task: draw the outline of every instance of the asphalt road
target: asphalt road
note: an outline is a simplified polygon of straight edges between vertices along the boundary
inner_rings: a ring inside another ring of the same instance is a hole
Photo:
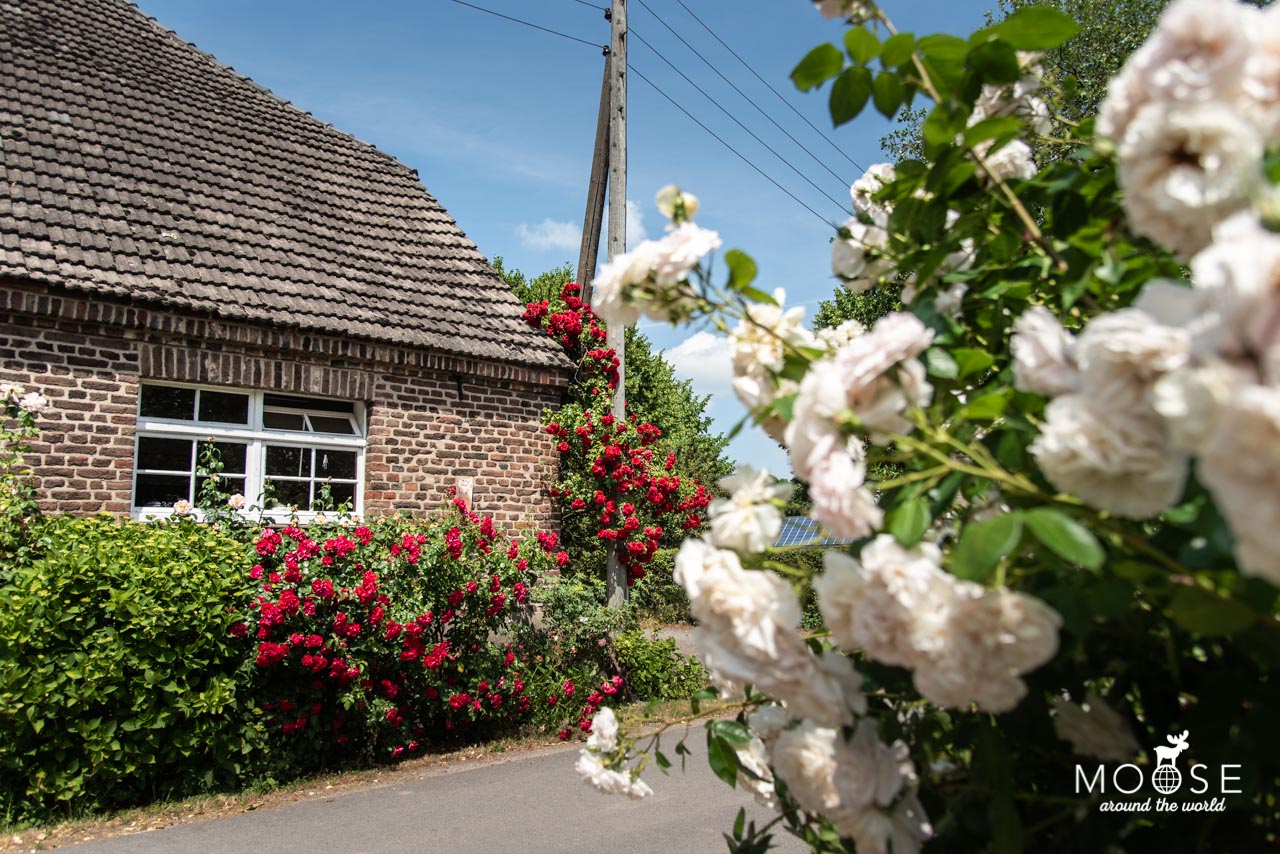
[[[772,814],[755,805],[748,794],[730,788],[713,777],[705,760],[705,737],[695,728],[687,742],[693,752],[682,775],[678,761],[666,777],[651,766],[644,775],[656,793],[642,801],[600,794],[579,779],[573,768],[577,749],[557,749],[477,767],[451,767],[410,782],[386,784],[263,810],[75,846],[77,854],[242,854],[266,850],[274,854],[413,854],[435,852],[458,854],[585,852],[677,854],[727,851],[721,833],[730,830],[739,806],[747,806],[749,815],[763,824]],[[780,852],[799,852],[807,849],[785,833],[774,837]],[[674,759],[674,740],[664,752]]]

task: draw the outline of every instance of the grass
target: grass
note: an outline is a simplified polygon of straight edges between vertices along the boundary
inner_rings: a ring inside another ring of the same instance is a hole
[[[88,815],[45,825],[16,825],[0,827],[0,853],[40,851],[128,834],[151,831],[180,824],[233,815],[264,808],[275,808],[313,797],[328,797],[361,788],[407,783],[465,763],[481,766],[520,753],[576,748],[580,742],[561,743],[554,735],[530,733],[498,738],[488,742],[411,759],[392,766],[319,775],[279,784],[258,784],[238,792],[202,795],[104,814]],[[616,710],[623,729],[638,734],[691,719],[689,700],[671,700],[652,703],[634,703]],[[703,702],[700,717],[712,717],[731,704]],[[673,734],[679,737],[684,731],[673,727]]]

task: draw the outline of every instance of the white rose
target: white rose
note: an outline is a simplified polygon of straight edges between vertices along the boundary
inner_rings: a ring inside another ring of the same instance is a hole
[[[718,234],[689,222],[685,222],[673,229],[658,242],[654,250],[653,268],[655,280],[659,288],[668,288],[686,279],[691,271],[700,264],[704,257],[722,245]]]
[[[628,300],[628,290],[647,279],[654,264],[654,242],[646,241],[634,250],[618,256],[601,267],[592,283],[591,307],[594,313],[610,325],[630,326],[642,315],[642,309]]]
[[[669,184],[660,189],[655,197],[655,203],[661,213],[668,218],[674,217],[678,206],[683,206],[684,218],[692,218],[696,213],[699,206],[698,199],[695,195],[681,190],[675,184]]]
[[[872,7],[862,0],[814,0],[814,5],[823,16],[830,19],[854,18],[859,19],[869,16],[872,12]]]
[[[861,292],[879,284],[893,269],[893,261],[884,255],[888,245],[889,234],[882,226],[864,223],[857,218],[851,218],[843,224],[842,231],[832,242],[832,268],[834,275],[841,279],[850,291]]]
[[[1080,391],[1100,413],[1118,410],[1142,413],[1150,410],[1150,389],[1160,377],[1187,364],[1190,357],[1190,336],[1185,330],[1162,325],[1140,309],[1129,308],[1103,314],[1090,321],[1080,335],[1074,352],[1080,372]]]
[[[1199,461],[1198,474],[1212,494],[1235,539],[1236,557],[1243,573],[1262,577],[1275,586],[1280,586],[1280,499],[1280,388],[1252,386],[1242,390],[1220,408],[1217,421],[1205,441]]]
[[[185,516],[190,514],[193,508],[191,502],[185,499],[181,499],[173,504],[173,511],[176,516]]]
[[[753,738],[744,746],[736,746],[735,751],[738,759],[739,769],[737,780],[739,786],[752,794],[757,803],[771,809],[776,806],[776,797],[773,781],[773,774],[769,764],[769,752],[764,742],[759,738]]]
[[[774,542],[781,530],[782,514],[774,502],[786,501],[793,489],[790,483],[776,483],[766,469],[758,472],[749,466],[739,467],[738,473],[719,482],[720,487],[731,493],[730,498],[713,500],[708,507],[710,522],[710,541],[720,548],[727,548],[745,554],[762,552]]]
[[[883,513],[871,492],[863,486],[866,472],[865,463],[841,451],[836,451],[825,456],[809,469],[809,493],[812,504],[812,516],[838,537],[862,538],[879,529],[883,521]]]
[[[859,213],[866,214],[883,226],[892,211],[892,207],[889,203],[875,200],[873,197],[896,179],[896,170],[892,163],[878,163],[869,167],[863,175],[851,185],[850,192],[853,209]]]
[[[1047,406],[1045,423],[1030,449],[1044,474],[1057,489],[1076,496],[1089,505],[1130,519],[1150,518],[1177,502],[1183,492],[1189,460],[1174,450],[1163,422],[1155,413],[1097,412],[1085,396],[1071,393],[1057,398]]]
[[[637,779],[633,781],[630,775],[606,768],[598,755],[584,748],[580,753],[576,768],[577,772],[598,790],[607,794],[623,794],[634,799],[640,799],[653,794],[652,790],[643,780]]]
[[[755,708],[747,717],[747,724],[750,730],[764,742],[767,746],[771,746],[779,735],[785,730],[790,720],[786,712],[780,705],[768,704]]]
[[[984,160],[988,172],[992,181],[999,183],[1015,179],[1029,180],[1037,174],[1038,168],[1034,162],[1032,148],[1021,140],[1013,140],[992,152],[993,141],[981,142],[974,148],[975,153]]]
[[[729,348],[735,375],[753,375],[762,369],[777,373],[783,369],[788,345],[792,347],[815,347],[816,339],[804,326],[804,307],[785,308],[785,291],[778,289],[772,294],[777,304],[753,303],[746,308],[747,315],[729,335]]]
[[[973,705],[986,712],[1002,713],[1013,709],[1026,693],[1026,687],[1019,676],[1048,662],[1057,652],[1061,617],[1041,601],[1025,594],[985,590],[976,584],[961,582],[955,585],[940,630],[943,641],[932,654],[916,668],[914,682],[923,697],[942,707],[963,709]]]
[[[34,415],[39,415],[46,411],[49,406],[49,401],[42,394],[35,392],[27,392],[17,401],[17,405],[22,409]]]
[[[1076,704],[1063,697],[1053,698],[1053,727],[1059,738],[1071,744],[1077,755],[1087,756],[1106,761],[1126,762],[1131,760],[1142,750],[1125,719],[1093,692],[1088,692],[1084,704]]]
[[[1210,243],[1213,225],[1249,204],[1250,191],[1261,179],[1260,163],[1265,143],[1258,131],[1236,111],[1218,101],[1192,104],[1154,103],[1138,112],[1118,148],[1118,177],[1125,194],[1125,202],[1134,231],[1162,244],[1184,258],[1189,258]]]
[[[1051,397],[1075,391],[1080,378],[1074,361],[1075,339],[1062,326],[1054,315],[1045,306],[1033,306],[1021,315],[1014,324],[1011,340],[1015,386],[1018,390],[1031,392]]]
[[[1232,0],[1177,0],[1167,7],[1156,29],[1146,43],[1131,55],[1118,75],[1109,82],[1107,95],[1100,108],[1097,129],[1098,136],[1119,141],[1125,136],[1137,113],[1149,104],[1176,102],[1193,103],[1236,98],[1241,89],[1247,63],[1253,50],[1249,30],[1257,25],[1247,6]]]
[[[1193,328],[1198,353],[1211,352],[1230,359],[1248,359],[1256,364],[1263,382],[1270,385],[1280,382],[1280,314],[1280,236],[1265,229],[1250,212],[1242,212],[1218,225],[1214,230],[1214,242],[1191,261],[1193,286],[1199,299],[1191,311],[1201,310],[1204,319]]]
[[[614,712],[609,707],[602,707],[592,719],[591,734],[588,739],[588,745],[595,747],[602,753],[611,753],[617,749],[617,738],[619,731],[619,726]]]
[[[822,345],[827,349],[833,351],[838,349],[852,340],[866,333],[866,327],[857,320],[849,319],[834,327],[826,327],[816,331],[816,335]]]
[[[1172,446],[1180,452],[1188,454],[1198,453],[1213,431],[1221,408],[1246,382],[1247,375],[1231,365],[1215,360],[1204,366],[1177,371],[1161,378],[1152,388],[1152,407],[1164,418]]]
[[[845,649],[862,651],[871,659],[887,664],[911,667],[921,660],[923,652],[917,646],[918,622],[937,615],[949,599],[953,578],[940,569],[941,553],[934,544],[924,543],[905,551],[890,535],[881,535],[863,548],[858,560],[830,549],[824,553],[824,571],[812,581],[824,623],[834,641]]]
[[[246,504],[246,500],[244,494],[236,493],[229,496],[227,503],[229,508],[233,510],[240,510],[244,508]]]

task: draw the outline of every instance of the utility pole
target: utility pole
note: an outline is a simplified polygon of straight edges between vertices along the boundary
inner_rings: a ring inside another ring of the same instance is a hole
[[[609,135],[611,95],[611,67],[610,56],[606,51],[605,56],[595,142],[577,273],[577,281],[582,288],[581,299],[589,305],[591,298],[591,286],[594,279],[602,225],[609,164]]]
[[[609,167],[608,187],[609,197],[607,251],[609,261],[626,252],[626,187],[627,165],[626,126],[627,98],[627,15],[626,0],[611,0],[610,85],[610,114],[608,147]],[[625,420],[625,327],[615,323],[607,329],[607,346],[613,349],[619,359],[618,383],[613,402],[613,414],[616,419]],[[609,607],[621,607],[627,597],[627,574],[617,559],[616,548],[610,547],[607,567],[607,600]]]

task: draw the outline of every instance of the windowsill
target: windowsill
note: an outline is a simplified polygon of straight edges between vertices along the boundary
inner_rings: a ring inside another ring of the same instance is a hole
[[[300,525],[327,524],[358,525],[362,523],[362,517],[354,512],[344,518],[335,512],[299,511],[292,513],[286,509],[268,511],[238,512],[238,516],[247,523],[269,525],[286,525],[295,522]],[[161,521],[179,516],[172,508],[133,508],[128,516],[135,521],[144,522]],[[204,515],[200,510],[193,510],[185,516],[197,522],[205,522]]]

